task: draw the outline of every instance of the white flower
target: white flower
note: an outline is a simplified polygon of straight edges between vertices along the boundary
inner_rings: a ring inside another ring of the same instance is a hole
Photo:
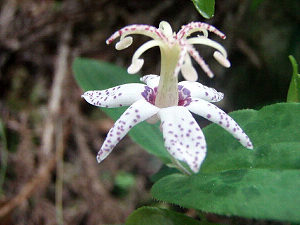
[[[208,24],[200,22],[192,22],[182,27],[178,33],[173,32],[171,27],[168,22],[163,21],[159,24],[159,28],[147,25],[130,25],[123,28],[113,34],[106,42],[108,44],[112,43],[116,38],[120,37],[120,41],[116,45],[116,50],[121,50],[127,48],[132,44],[133,38],[127,35],[136,34],[141,34],[149,37],[153,39],[145,43],[134,53],[131,64],[128,69],[128,73],[133,74],[138,72],[144,64],[144,60],[139,57],[150,48],[158,46],[161,52],[161,77],[167,71],[176,77],[180,70],[185,79],[191,81],[196,81],[198,77],[197,73],[192,64],[191,57],[197,62],[209,77],[213,77],[213,73],[203,59],[192,45],[197,44],[206,45],[216,49],[213,55],[218,62],[225,67],[230,67],[230,63],[227,59],[227,52],[220,44],[208,38],[208,31],[214,33],[224,39],[227,37],[225,35],[214,27]],[[196,32],[200,32],[201,35],[194,37],[189,36]]]
[[[199,115],[219,125],[232,134],[241,144],[249,149],[253,148],[252,144],[248,137],[234,120],[228,115],[210,102],[215,102],[219,101],[223,98],[223,94],[205,86],[197,82],[185,81],[178,83],[178,104],[168,107],[159,107],[155,105],[160,77],[156,75],[146,75],[140,79],[147,84],[135,83],[125,84],[105,90],[97,91],[87,91],[82,96],[86,101],[95,106],[112,108],[110,107],[130,106],[121,116],[110,130],[97,156],[97,159],[99,163],[106,158],[116,145],[128,132],[135,125],[154,116],[158,116],[161,121],[161,126],[163,134],[165,146],[168,151],[175,159],[186,162],[193,172],[198,172],[206,154],[206,141],[201,129],[189,111]]]

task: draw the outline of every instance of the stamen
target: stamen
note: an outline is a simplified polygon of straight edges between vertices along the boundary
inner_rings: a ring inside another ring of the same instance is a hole
[[[158,41],[154,40],[151,40],[145,43],[136,50],[132,58],[132,63],[128,68],[128,73],[132,74],[136,73],[140,70],[144,63],[144,60],[139,58],[144,52],[153,47],[158,46],[159,46],[160,43]]]
[[[186,54],[184,63],[183,64],[181,67],[181,72],[184,78],[189,81],[197,81],[198,77],[198,75],[192,64],[190,56],[187,54]]]
[[[217,51],[215,51],[213,55],[214,58],[223,66],[227,68],[229,68],[231,65],[230,61],[226,58],[221,53]]]
[[[221,53],[222,53],[224,58],[227,58],[227,53],[224,47],[218,43],[214,41],[204,37],[198,36],[199,37],[191,38],[187,39],[187,42],[192,45],[195,44],[200,44],[212,47],[219,51]]]
[[[142,54],[149,49],[160,45],[160,42],[155,40],[151,40],[147,42],[140,46],[135,52],[132,58],[132,60],[134,60],[139,59]]]
[[[132,64],[128,67],[127,72],[130,74],[134,74],[138,72],[142,67],[144,63],[144,60],[142,59],[134,59],[133,61],[132,59]]]
[[[118,50],[122,50],[128,47],[132,44],[133,40],[133,38],[129,36],[130,37],[121,36],[120,41],[116,43],[115,48]]]

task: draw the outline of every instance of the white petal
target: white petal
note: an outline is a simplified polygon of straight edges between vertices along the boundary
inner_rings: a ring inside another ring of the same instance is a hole
[[[118,86],[104,90],[90,91],[85,92],[82,96],[87,102],[93,105],[101,107],[105,107],[110,108],[114,107],[127,106],[138,100],[143,98],[141,94],[145,89],[146,85],[137,83],[129,83],[131,84],[126,84]]]
[[[164,136],[165,146],[171,155],[175,158],[182,161],[186,162],[189,166],[194,172],[198,172],[201,165],[205,157],[206,153],[206,145],[205,138],[199,126],[189,111],[184,107],[179,106],[170,107],[161,109],[158,113],[162,122],[163,136]]]
[[[223,93],[219,92],[212,88],[210,88],[198,82],[184,81],[178,83],[179,87],[181,84],[182,86],[190,91],[190,96],[193,98],[200,98],[210,102],[217,102],[223,99],[224,95]]]
[[[156,114],[160,109],[153,105],[142,99],[141,99],[130,106],[121,116],[110,130],[101,148],[98,153],[97,158],[98,163],[99,163],[106,158],[116,145],[128,132],[132,127],[145,120]]]
[[[238,124],[228,115],[223,111],[214,105],[207,102],[201,99],[193,99],[191,103],[187,107],[190,111],[203,117],[219,125],[229,132],[230,133],[244,146],[249,149],[253,149],[253,146],[249,138],[244,132]]]
[[[143,82],[147,84],[147,86],[148,86],[153,89],[156,87],[158,87],[159,82],[160,78],[160,76],[151,74],[150,75],[146,75],[140,78],[141,82]]]

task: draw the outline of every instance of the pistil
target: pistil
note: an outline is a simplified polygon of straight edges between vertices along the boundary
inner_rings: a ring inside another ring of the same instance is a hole
[[[174,76],[174,72],[178,61],[180,53],[180,49],[178,45],[172,45],[170,46],[165,46],[164,48],[160,47],[161,55],[161,67],[160,78],[155,104],[157,107],[162,108],[173,106],[177,106],[178,102],[178,80],[177,76]]]

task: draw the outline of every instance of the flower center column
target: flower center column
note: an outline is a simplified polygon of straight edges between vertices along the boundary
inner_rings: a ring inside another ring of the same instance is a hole
[[[160,47],[161,55],[161,66],[160,79],[155,104],[157,107],[162,108],[173,106],[177,106],[178,104],[178,77],[173,75],[178,61],[179,59],[180,50],[179,46],[175,44],[175,45]]]

